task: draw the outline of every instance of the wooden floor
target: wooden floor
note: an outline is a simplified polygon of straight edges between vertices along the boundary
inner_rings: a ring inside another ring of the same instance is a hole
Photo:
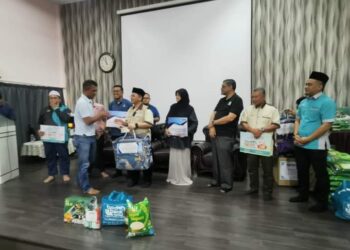
[[[233,192],[222,194],[219,190],[206,188],[209,179],[205,177],[200,177],[195,180],[193,185],[189,187],[178,187],[165,183],[166,173],[156,173],[154,177],[154,183],[151,188],[145,189],[138,187],[126,188],[124,178],[104,180],[95,177],[92,181],[93,185],[102,190],[104,195],[113,190],[121,190],[132,194],[137,201],[147,196],[151,203],[152,220],[157,236],[133,239],[126,239],[126,230],[122,227],[105,227],[99,231],[88,230],[79,225],[71,225],[63,223],[63,206],[64,198],[70,195],[80,193],[74,182],[65,185],[59,180],[54,183],[47,185],[42,184],[42,179],[46,177],[46,167],[45,162],[38,162],[21,164],[21,176],[0,186],[0,237],[6,237],[0,240],[0,249],[44,249],[50,246],[62,249],[115,249],[152,250],[157,249],[166,250],[199,249],[203,250],[224,249],[332,249],[350,249],[350,223],[335,218],[332,213],[312,214],[307,211],[307,204],[290,204],[287,199],[296,192],[289,188],[276,188],[274,194],[275,199],[270,202],[264,202],[261,197],[248,197],[243,194],[247,183],[236,183]],[[76,161],[72,160],[72,175],[76,172]]]

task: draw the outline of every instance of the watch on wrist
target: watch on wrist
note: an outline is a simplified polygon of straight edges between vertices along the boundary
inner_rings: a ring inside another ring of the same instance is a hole
[[[265,129],[263,128],[260,129],[261,132],[265,132]]]
[[[139,127],[137,122],[136,124],[135,122],[135,128],[137,129]]]

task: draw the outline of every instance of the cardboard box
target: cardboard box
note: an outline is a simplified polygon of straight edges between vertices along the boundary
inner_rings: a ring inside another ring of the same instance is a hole
[[[279,157],[276,165],[273,170],[274,178],[277,185],[282,186],[296,186],[298,183],[297,172],[296,163],[294,158]]]

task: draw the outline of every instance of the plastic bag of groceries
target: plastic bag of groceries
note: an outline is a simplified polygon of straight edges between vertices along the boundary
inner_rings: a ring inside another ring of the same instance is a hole
[[[154,229],[151,222],[150,208],[150,204],[147,198],[144,199],[144,200],[138,203],[133,204],[131,201],[127,201],[127,205],[128,227],[128,233],[127,238],[142,236],[152,236],[156,233],[154,233]]]
[[[350,180],[348,181],[343,181],[342,183],[334,193],[332,193],[331,198],[333,208],[337,217],[344,220],[350,220]]]
[[[103,197],[102,200],[101,210],[102,216],[102,225],[125,225],[127,217],[126,218],[127,200],[128,200],[132,202],[133,201],[133,197],[123,192],[112,191],[109,195]]]
[[[101,227],[101,215],[100,208],[99,208],[96,196],[93,196],[90,202],[86,204],[85,205],[85,216],[84,225],[86,228],[93,229],[100,229]]]

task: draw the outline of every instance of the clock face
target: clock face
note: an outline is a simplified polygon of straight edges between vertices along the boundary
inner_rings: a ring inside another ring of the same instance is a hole
[[[101,55],[99,59],[99,66],[102,71],[106,73],[113,71],[115,67],[115,60],[112,54],[106,52],[102,54]]]

